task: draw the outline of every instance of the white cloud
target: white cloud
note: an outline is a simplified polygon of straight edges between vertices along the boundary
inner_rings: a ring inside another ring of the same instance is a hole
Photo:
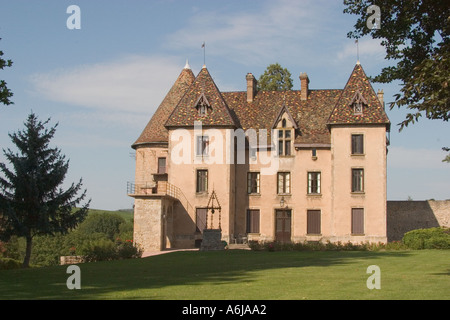
[[[49,100],[68,104],[110,111],[121,111],[139,113],[151,114],[159,105],[181,71],[184,63],[173,58],[163,57],[128,56],[123,58],[108,62],[74,67],[46,73],[33,74],[30,78],[33,87],[32,92]]]
[[[318,1],[278,0],[280,1],[258,2],[248,10],[241,12],[206,11],[201,10],[194,13],[186,26],[168,37],[167,46],[174,49],[189,48],[200,48],[201,42],[206,41],[206,49],[212,56],[228,58],[240,63],[256,65],[272,59],[295,61],[315,60],[317,56],[313,56],[311,46],[315,40],[323,38],[325,34],[333,31],[328,22],[329,11],[334,9],[329,7],[329,1]]]

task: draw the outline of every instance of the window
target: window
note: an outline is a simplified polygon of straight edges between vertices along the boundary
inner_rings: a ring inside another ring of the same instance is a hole
[[[353,155],[358,155],[364,154],[364,136],[361,134],[352,134],[351,147],[351,151]]]
[[[352,192],[364,192],[364,169],[352,169]]]
[[[321,211],[319,210],[307,210],[307,234],[320,234],[321,232]]]
[[[197,140],[196,155],[199,156],[207,156],[209,152],[209,137],[207,136],[197,136]]]
[[[259,233],[260,231],[260,210],[258,209],[250,209],[248,210],[247,211],[247,217],[246,232],[249,233]]]
[[[259,194],[260,192],[260,173],[258,172],[248,172],[247,177],[247,190],[248,194]]]
[[[207,192],[208,188],[208,170],[197,170],[197,179],[196,192],[199,193]]]
[[[166,158],[158,158],[158,174],[165,174],[166,172]]]
[[[321,184],[321,173],[319,172],[308,172],[308,194],[320,194],[321,192],[320,186]]]
[[[196,103],[196,107],[199,115],[202,116],[207,115],[208,111],[209,110],[207,109],[211,107],[205,95],[203,93],[199,98]]]
[[[352,213],[351,220],[352,218],[351,225],[351,233],[356,235],[360,235],[364,234],[364,209],[362,208],[352,208]]]
[[[277,185],[277,193],[280,194],[290,194],[290,173],[288,172],[279,172],[277,175],[278,184]]]
[[[353,111],[354,115],[362,115],[363,113],[363,107],[368,104],[367,102],[359,91],[356,91],[356,92],[352,99],[350,104],[353,108]]]
[[[286,119],[282,119],[282,129],[278,129],[278,155],[281,156],[287,156],[291,155],[291,129],[286,129]]]
[[[196,231],[199,232],[203,233],[203,230],[206,229],[207,213],[207,209],[205,208],[197,208],[196,211]]]

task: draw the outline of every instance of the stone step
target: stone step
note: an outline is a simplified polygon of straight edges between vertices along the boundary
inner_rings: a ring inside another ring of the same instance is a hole
[[[235,249],[246,250],[250,250],[250,246],[249,248],[248,244],[228,244],[228,249]]]

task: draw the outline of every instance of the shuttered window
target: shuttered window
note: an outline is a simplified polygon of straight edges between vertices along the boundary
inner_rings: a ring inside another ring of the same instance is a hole
[[[319,210],[308,210],[307,213],[307,234],[320,234],[321,232],[321,211]]]
[[[246,232],[249,233],[259,233],[260,231],[260,210],[258,209],[250,209],[248,210],[247,211],[247,223]]]
[[[364,234],[364,209],[362,208],[352,208],[352,215],[351,220],[352,218],[351,230],[352,228],[351,233],[354,234]]]
[[[161,174],[165,174],[166,172],[166,158],[158,158],[158,173]]]
[[[207,210],[206,208],[197,208],[196,211],[196,231],[199,232],[203,233],[203,230],[206,229]]]

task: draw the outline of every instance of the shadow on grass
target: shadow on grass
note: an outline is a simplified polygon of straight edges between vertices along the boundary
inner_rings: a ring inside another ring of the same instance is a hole
[[[366,260],[381,259],[389,257],[407,257],[411,255],[409,251],[376,252],[361,251],[287,252],[261,252],[233,250],[214,252],[177,252],[139,259],[80,264],[81,274],[81,290],[69,290],[66,285],[66,281],[71,274],[66,274],[67,266],[63,266],[20,270],[8,270],[0,271],[0,299],[174,299],[170,294],[171,287],[176,293],[176,299],[192,299],[188,296],[180,295],[180,286],[219,286],[223,284],[234,283],[244,286],[260,279],[261,275],[255,277],[255,272],[288,268],[327,267],[349,264]]]

